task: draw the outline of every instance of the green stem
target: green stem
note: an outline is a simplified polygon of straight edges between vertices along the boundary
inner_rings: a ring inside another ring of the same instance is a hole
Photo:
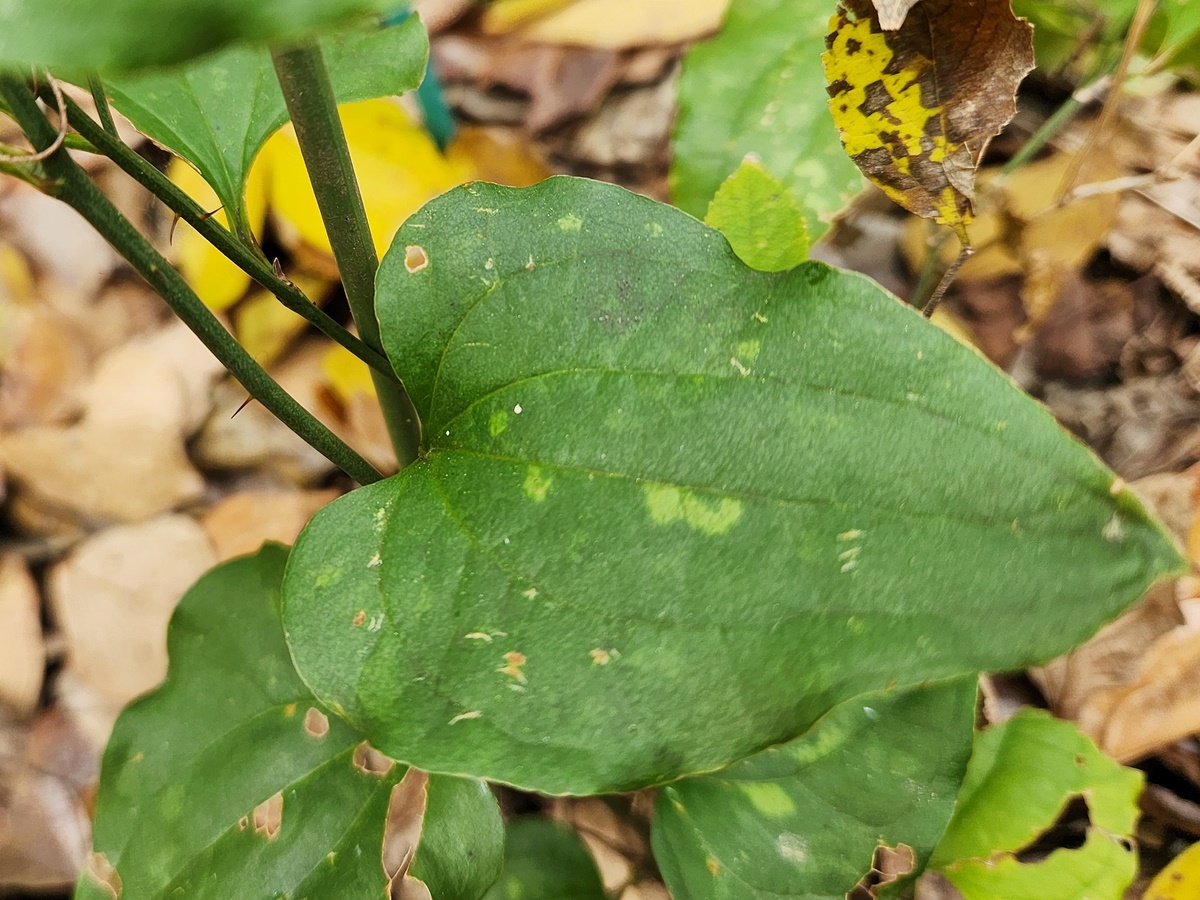
[[[347,296],[350,309],[364,342],[376,350],[382,349],[375,307],[375,282],[378,260],[338,112],[331,81],[318,44],[309,43],[273,51],[273,62]],[[415,459],[419,452],[420,423],[404,387],[372,375],[388,429],[401,468]]]
[[[69,124],[99,151],[155,195],[244,272],[277,297],[283,306],[300,316],[384,377],[395,381],[395,376],[385,356],[345,329],[313,303],[292,283],[276,276],[274,270],[256,249],[240,241],[157,169],[122,141],[103,129],[67,96],[66,107]]]
[[[108,99],[99,76],[93,73],[88,76],[88,85],[99,117],[105,131],[114,138],[118,136],[118,132],[110,108]]]
[[[248,392],[303,439],[356,480],[365,485],[380,480],[383,476],[286,393],[231,336],[182,278],[88,178],[68,154],[60,149],[41,163],[54,181],[48,192],[76,210],[140,273]],[[22,80],[9,73],[0,73],[0,93],[29,140],[38,150],[51,146],[57,134]]]

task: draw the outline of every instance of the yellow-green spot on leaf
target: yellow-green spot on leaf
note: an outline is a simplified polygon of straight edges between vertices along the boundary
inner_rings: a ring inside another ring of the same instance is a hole
[[[330,567],[320,572],[314,579],[313,584],[314,588],[325,588],[337,582],[343,576],[343,569],[339,567]]]
[[[763,815],[770,818],[782,818],[795,813],[796,807],[793,800],[779,783],[771,782],[752,782],[748,781],[739,783],[739,787],[756,810]]]
[[[690,528],[710,536],[726,534],[741,517],[743,505],[741,501],[733,498],[722,498],[714,504],[701,498],[690,492],[673,486],[663,485],[645,485],[644,490],[651,518],[656,524],[669,525],[682,520]]]
[[[557,220],[560,229],[565,232],[580,232],[584,221],[575,214],[567,214]]]
[[[750,267],[762,271],[776,272],[794,268],[807,258],[809,239],[804,212],[794,195],[753,156],[747,156],[734,173],[724,182],[711,202],[706,217],[706,223],[722,232],[737,256]]]
[[[664,233],[664,228],[660,223],[654,222],[647,222],[645,225],[645,229],[648,235],[652,237],[661,237]]]
[[[553,477],[543,477],[540,467],[531,466],[528,470],[523,486],[524,493],[531,499],[538,503],[544,502],[553,482]]]
[[[505,410],[499,410],[492,413],[489,422],[489,433],[491,437],[496,437],[500,435],[507,429],[509,420],[509,413]]]
[[[736,348],[736,355],[743,363],[748,364],[753,362],[757,357],[761,349],[761,340],[753,339],[740,342]]]

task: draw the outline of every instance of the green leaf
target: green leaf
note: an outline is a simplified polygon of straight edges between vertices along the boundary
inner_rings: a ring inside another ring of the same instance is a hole
[[[318,705],[296,675],[285,644],[279,616],[279,589],[287,551],[270,545],[255,555],[210,570],[187,594],[173,617],[169,634],[171,668],[165,685],[131,705],[120,717],[104,757],[95,821],[95,855],[78,887],[77,898],[111,898],[112,867],[123,897],[275,898],[285,891],[291,896],[378,898],[386,884],[380,857],[390,794],[406,770],[399,766],[373,774],[360,762],[362,737]],[[476,900],[496,876],[501,850],[498,807],[485,786],[472,780],[436,777],[430,780],[426,827],[414,871],[426,874],[435,897]],[[473,875],[469,891],[463,889],[464,874],[442,879],[450,858]],[[275,823],[262,805],[274,796],[282,803]],[[474,840],[471,857],[459,855],[467,836]],[[453,822],[437,819],[453,812]]]
[[[731,5],[725,27],[716,38],[692,47],[685,60],[679,91],[680,109],[673,140],[674,159],[670,175],[672,198],[681,209],[701,217],[723,181],[751,152],[786,186],[805,213],[809,234],[814,241],[825,232],[831,219],[863,185],[862,176],[843,151],[822,91],[814,87],[825,83],[820,58],[834,5],[824,0],[741,0]]]
[[[0,6],[0,63],[34,64],[78,70],[128,70],[173,64],[210,52],[230,43],[246,41],[282,42],[396,8],[396,0],[158,0],[10,0]]]
[[[793,195],[752,156],[746,158],[720,188],[709,207],[705,221],[722,232],[739,258],[752,268],[769,272],[782,271],[793,268],[806,260],[808,251],[808,235],[803,211]]]
[[[559,178],[525,190],[478,184],[451,191],[420,210],[401,228],[377,278],[383,343],[423,419],[423,456],[399,475],[336,501],[317,515],[297,542],[285,582],[285,622],[297,667],[318,697],[338,708],[387,754],[431,771],[466,773],[553,793],[621,791],[713,769],[800,734],[839,701],[865,692],[984,670],[1017,668],[1062,653],[1137,598],[1151,579],[1182,564],[1168,538],[1102,465],[1002,374],[864,277],[809,262],[785,274],[758,273],[742,265],[719,233],[672,208],[593,181]]]
[[[1007,722],[987,730],[978,737],[956,812],[930,864],[944,873],[969,900],[1030,900],[1050,896],[1064,900],[1118,900],[1137,872],[1137,856],[1128,846],[1139,814],[1137,800],[1145,780],[1139,771],[1119,766],[1070,723],[1061,721],[1040,710],[1025,710]],[[1091,823],[1084,847],[1073,850],[1059,850],[1040,863],[1020,863],[1015,855],[1052,825],[1072,798],[1085,798]]]
[[[287,111],[268,50],[261,47],[235,47],[184,66],[107,81],[106,86],[115,106],[141,131],[190,162],[212,186],[235,222],[241,214],[245,184],[253,161],[267,139],[287,121]],[[417,86],[423,77],[428,50],[427,34],[416,16],[395,27],[351,32],[324,40],[322,46],[339,103],[402,93]]]
[[[918,871],[946,828],[970,756],[977,695],[974,676],[941,685],[855,698],[837,706],[804,737],[755,755],[716,774],[682,780],[661,789],[653,829],[654,856],[673,895],[694,900],[742,900],[746,898],[801,898],[808,900],[842,900],[870,869],[876,846],[904,844],[914,852]]]
[[[573,830],[541,817],[529,816],[514,821],[508,826],[503,874],[483,900],[602,900],[607,897],[594,861]]]

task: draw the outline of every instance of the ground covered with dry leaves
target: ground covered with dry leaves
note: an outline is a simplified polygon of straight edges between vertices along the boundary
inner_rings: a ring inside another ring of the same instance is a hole
[[[164,677],[167,620],[184,590],[211,566],[272,540],[290,542],[311,514],[351,485],[322,458],[246,397],[196,340],[73,212],[13,179],[0,180],[0,681],[0,896],[67,895],[90,848],[89,816],[101,750],[120,708]],[[1004,177],[997,172],[1072,88],[1036,77],[1023,88],[1018,118],[995,143],[981,173],[980,250],[963,268],[936,321],[1001,366],[1143,495],[1200,561],[1200,153],[1200,93],[1170,80],[1123,98],[1103,134],[1094,133],[1095,101],[1031,163]],[[719,22],[724,3],[694,3],[693,16],[616,15],[588,34],[484,27],[466,2],[424,3],[446,96],[465,128],[443,158],[398,106],[377,103],[357,109],[364,132],[391,137],[355,149],[375,223],[390,222],[456,182],[478,177],[524,185],[555,171],[598,177],[664,200],[680,54]],[[1000,722],[1023,705],[1044,706],[1075,722],[1113,757],[1148,774],[1138,835],[1143,874],[1130,897],[1200,831],[1200,578],[1157,586],[1141,603],[1074,652],[1038,670],[985,678],[985,717]],[[121,209],[179,261],[202,294],[287,390],[380,468],[396,468],[364,369],[214,259],[145,192],[101,159],[81,157]],[[258,192],[263,240],[294,279],[346,320],[328,246],[298,183],[297,154],[286,133],[272,142],[250,191]],[[508,812],[541,810],[576,827],[600,864],[607,888],[626,899],[664,897],[647,848],[648,798],[549,800],[503,791]],[[930,229],[874,192],[859,198],[813,256],[868,273],[902,297],[912,296],[929,261]],[[1031,853],[1079,843],[1087,810],[1072,810]],[[1078,157],[1082,188],[1060,205],[1054,191]],[[123,136],[166,167],[167,156],[127,129]]]

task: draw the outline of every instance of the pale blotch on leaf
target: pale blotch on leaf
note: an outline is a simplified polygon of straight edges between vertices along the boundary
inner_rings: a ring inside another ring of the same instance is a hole
[[[612,661],[613,655],[608,651],[601,648],[595,648],[590,651],[590,656],[594,665],[601,666],[606,666]]]
[[[424,249],[417,245],[408,245],[405,250],[405,268],[409,273],[414,274],[421,271],[427,267],[429,263],[429,259],[428,255]]]
[[[284,798],[282,792],[278,792],[256,806],[252,813],[253,829],[255,834],[266,838],[268,842],[276,840],[281,830],[284,805]]]
[[[691,492],[670,485],[647,485],[643,487],[651,518],[656,524],[669,525],[681,521],[694,530],[709,536],[723,535],[729,531],[742,515],[743,506],[741,501],[733,498],[722,498],[714,504],[701,499]]]
[[[477,710],[473,710],[456,715],[447,724],[454,725],[460,722],[478,719],[482,716],[482,711]]]
[[[709,856],[706,860],[706,867],[712,877],[718,877],[720,873],[721,869],[719,862],[715,859]]]
[[[761,341],[756,339],[739,342],[735,351],[737,357],[743,362],[748,364],[755,361],[761,350]]]
[[[535,502],[540,503],[544,502],[553,483],[553,477],[543,477],[540,468],[531,466],[528,470],[523,486],[524,494]]]
[[[305,716],[304,725],[304,730],[309,736],[319,739],[323,738],[329,733],[330,725],[328,717],[315,708],[310,707]]]
[[[561,230],[565,232],[578,232],[582,230],[583,220],[575,214],[568,214],[558,219],[558,224]]]
[[[356,769],[365,774],[380,778],[385,777],[395,765],[395,761],[391,759],[364,741],[355,747],[352,758],[352,763]]]
[[[353,627],[360,627],[365,623],[367,618],[365,610],[359,610],[354,616],[352,622]]]
[[[790,832],[785,832],[779,836],[776,845],[780,857],[794,864],[803,864],[808,859],[808,842],[800,835]]]
[[[122,882],[120,876],[103,853],[92,853],[87,860],[85,871],[87,877],[103,890],[114,900],[120,897],[122,892]]]
[[[509,420],[509,415],[507,411],[503,410],[499,410],[492,413],[489,422],[489,433],[491,437],[498,437],[507,429]]]
[[[738,786],[746,797],[759,813],[770,818],[782,818],[793,814],[797,811],[794,801],[779,784],[771,782],[742,782]]]

